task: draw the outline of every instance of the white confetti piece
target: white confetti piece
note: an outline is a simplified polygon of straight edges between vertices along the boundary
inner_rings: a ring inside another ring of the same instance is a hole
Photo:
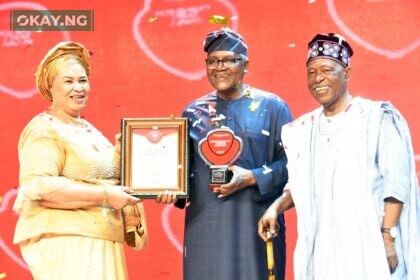
[[[201,123],[201,119],[202,118],[198,119],[193,123],[192,127],[195,127],[196,125]]]
[[[222,114],[221,113],[218,117],[212,118],[212,121],[218,121],[226,119],[226,117]]]
[[[272,170],[271,168],[270,168],[265,165],[263,165],[264,170],[263,173],[265,175],[273,171]]]
[[[263,135],[270,136],[270,135],[269,131],[263,130],[261,130],[261,132]]]

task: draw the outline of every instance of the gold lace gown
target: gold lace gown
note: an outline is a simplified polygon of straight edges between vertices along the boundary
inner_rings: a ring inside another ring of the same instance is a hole
[[[35,279],[127,279],[127,274],[123,248],[124,237],[121,216],[117,211],[108,211],[107,215],[103,215],[101,207],[67,210],[42,207],[39,203],[40,194],[52,193],[61,188],[71,188],[73,184],[85,183],[92,187],[112,186],[118,184],[119,168],[119,155],[115,153],[112,144],[96,129],[89,122],[83,121],[83,125],[67,124],[47,113],[41,113],[32,119],[22,132],[18,146],[20,166],[20,189],[14,206],[15,210],[21,213],[15,230],[14,243],[20,246],[22,255]]]

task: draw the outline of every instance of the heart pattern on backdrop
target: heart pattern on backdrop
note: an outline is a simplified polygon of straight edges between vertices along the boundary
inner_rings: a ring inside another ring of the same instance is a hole
[[[8,214],[9,215],[13,215],[15,214],[12,209],[13,202],[15,197],[17,193],[17,189],[11,189],[4,195],[0,203],[0,216]],[[16,263],[21,267],[27,270],[29,269],[23,259],[14,252],[11,248],[10,246],[15,246],[16,248],[16,246],[12,244],[9,246],[4,240],[3,237],[0,231],[0,249]],[[9,228],[3,226],[2,228],[4,229]]]
[[[193,0],[165,1],[160,1],[144,0],[143,9],[138,12],[133,21],[133,35],[140,49],[146,54],[149,59],[169,73],[188,80],[198,80],[207,75],[200,59],[200,55],[203,51],[200,42],[203,38],[204,34],[200,34],[198,38],[196,33],[209,28],[208,18],[214,14],[222,14],[231,18],[231,23],[230,28],[237,30],[238,24],[237,20],[238,16],[235,6],[228,1],[224,0],[211,1]],[[173,52],[177,52],[177,57],[173,57]],[[167,30],[167,33],[162,33],[162,30]],[[213,27],[209,32],[217,28]],[[200,52],[195,55],[198,49]]]
[[[363,4],[356,1],[341,1],[339,6],[339,1],[333,0],[327,0],[327,8],[330,15],[333,20],[349,40],[360,45],[368,50],[391,59],[396,59],[401,58],[414,51],[420,47],[420,36],[417,34],[408,34],[403,32],[404,29],[411,30],[420,30],[415,26],[412,28],[403,28],[409,25],[416,25],[417,21],[415,10],[410,14],[410,3],[401,4],[390,1],[369,1],[363,0]],[[393,36],[378,36],[378,33],[371,30],[365,31],[370,28],[384,32],[395,33],[399,23],[401,26],[401,31]],[[345,11],[352,10],[351,17],[344,19]],[[396,41],[392,38],[397,38],[398,42],[381,42],[382,39],[390,39]],[[395,49],[386,47],[386,45],[394,45],[397,44]],[[396,19],[399,14],[405,16],[399,20]],[[401,8],[405,10],[405,13],[400,13]],[[386,7],[384,5],[388,6],[388,12],[385,11]],[[343,10],[340,16],[339,10]],[[413,15],[409,19],[408,15]],[[382,15],[387,14],[387,16]]]
[[[17,60],[23,57],[20,53],[12,52],[12,48],[15,48],[18,52],[23,51],[25,52],[28,47],[34,44],[35,38],[41,36],[42,33],[37,33],[26,31],[13,32],[9,31],[10,25],[8,29],[0,30],[0,38],[3,38],[0,48],[3,48],[2,52],[2,56],[8,57],[12,57]],[[32,10],[48,10],[45,6],[32,2],[10,2],[6,3],[0,4],[0,10],[1,16],[6,15],[10,17],[9,11],[14,9],[25,10],[23,9]],[[37,93],[37,90],[34,86],[28,89],[16,89],[14,86],[2,84],[0,79],[0,93],[4,93],[19,99],[29,98],[33,96]],[[69,41],[70,37],[69,32],[65,31],[61,31],[62,40]],[[14,64],[9,61],[7,64],[8,69],[14,65],[18,65],[19,69],[14,71],[22,71],[20,63],[16,63]],[[33,73],[29,74],[28,71],[28,78],[31,78],[31,83],[32,81]],[[14,80],[7,77],[3,77],[5,81]],[[9,17],[3,21],[5,22],[10,23]],[[13,71],[9,71],[11,77],[13,77]],[[23,81],[19,81],[20,84]]]

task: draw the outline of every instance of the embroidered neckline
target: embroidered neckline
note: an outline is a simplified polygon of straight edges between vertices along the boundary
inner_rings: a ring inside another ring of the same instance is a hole
[[[61,109],[54,106],[50,106],[47,110],[48,111],[46,112],[55,117],[64,123],[73,124],[79,127],[86,128],[87,128],[87,124],[86,123],[80,116],[78,117],[74,117],[68,114]]]

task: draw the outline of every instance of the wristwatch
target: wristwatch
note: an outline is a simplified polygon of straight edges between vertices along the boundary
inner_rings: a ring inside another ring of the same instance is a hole
[[[396,226],[392,226],[394,227],[388,228],[382,227],[381,230],[382,233],[386,233],[390,235],[392,238],[396,238],[398,235],[397,227]]]

